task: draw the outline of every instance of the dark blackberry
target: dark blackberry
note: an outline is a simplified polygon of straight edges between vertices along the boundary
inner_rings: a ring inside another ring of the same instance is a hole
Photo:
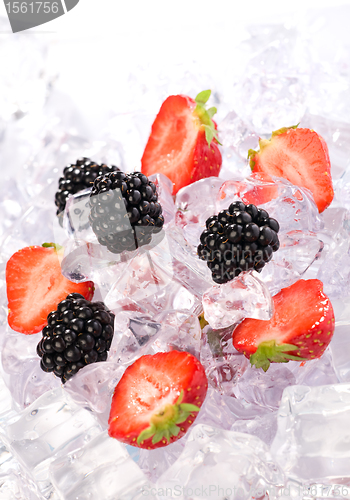
[[[37,346],[37,353],[41,360],[41,368],[46,372],[53,372],[64,383],[82,368],[88,364],[98,361],[105,361],[113,338],[115,315],[101,302],[91,302],[86,300],[80,294],[72,293],[58,304],[57,309],[48,315],[48,321],[53,326],[47,326],[43,329],[42,338]]]
[[[108,166],[104,164],[98,164],[92,161],[88,158],[83,157],[77,160],[75,164],[70,164],[64,168],[63,175],[59,180],[59,188],[55,195],[55,203],[57,207],[57,215],[62,225],[63,212],[65,208],[68,196],[76,193],[92,186],[96,178],[111,172],[120,172],[119,168],[115,166]]]
[[[152,239],[152,234],[157,233],[162,229],[164,222],[161,205],[159,204],[155,184],[149,181],[145,175],[139,172],[127,174],[120,172],[113,172],[100,176],[95,179],[90,197],[90,212],[89,219],[91,227],[101,245],[106,246],[111,253],[119,254],[125,250],[131,251],[141,246],[149,244]]]
[[[218,215],[209,217],[206,222],[206,228],[201,234],[197,252],[199,258],[206,261],[211,272],[213,281],[219,284],[225,283],[233,279],[243,271],[254,269],[260,273],[266,263],[271,260],[273,252],[277,251],[279,247],[279,241],[278,237],[279,225],[275,219],[269,217],[268,213],[252,204],[246,205],[238,201],[232,203],[227,210],[222,210]]]

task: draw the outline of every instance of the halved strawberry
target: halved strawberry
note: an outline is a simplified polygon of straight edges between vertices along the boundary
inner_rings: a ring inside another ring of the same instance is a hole
[[[331,175],[331,167],[327,145],[322,137],[312,130],[294,127],[288,128],[284,127],[274,132],[269,140],[259,140],[259,151],[249,150],[248,155],[252,172],[263,172],[278,177],[283,177],[295,185],[307,188],[313,193],[315,202],[320,212],[324,211],[332,202],[334,194]]]
[[[76,284],[62,276],[57,246],[53,244],[45,244],[45,247],[33,246],[24,248],[15,253],[7,262],[6,273],[7,292],[9,313],[8,318],[9,326],[16,331],[27,334],[33,334],[42,330],[47,323],[47,315],[52,311],[57,309],[58,303],[74,292],[82,294],[87,300],[91,300],[94,292],[94,285],[92,281]]]
[[[287,362],[291,360],[308,360],[318,358],[322,355],[329,344],[333,335],[335,326],[333,308],[329,299],[323,292],[323,283],[315,278],[310,280],[300,280],[289,287],[283,289],[273,297],[274,309],[273,317],[268,321],[252,319],[245,319],[233,332],[233,344],[236,349],[244,354],[257,368],[261,368],[265,371],[269,368],[270,362]]]
[[[153,124],[149,139],[143,154],[141,171],[147,176],[157,173],[164,173],[174,184],[173,194],[177,193],[181,188],[205,177],[218,176],[220,171],[222,160],[218,145],[216,126],[212,118],[217,111],[215,107],[206,110],[205,105],[210,96],[211,90],[199,93],[195,100],[185,95],[179,95],[169,96],[163,103]]]
[[[190,353],[173,351],[142,356],[130,366],[126,370],[114,391],[109,419],[109,435],[125,443],[147,449],[152,449],[165,446],[182,437],[193,423],[206,395],[208,384],[204,369],[198,360]]]

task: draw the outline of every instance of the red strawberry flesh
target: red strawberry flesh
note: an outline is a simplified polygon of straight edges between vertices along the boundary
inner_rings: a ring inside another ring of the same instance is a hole
[[[137,440],[141,433],[150,426],[152,422],[156,420],[157,416],[170,413],[180,398],[182,404],[196,405],[199,409],[204,400],[207,389],[207,381],[203,367],[194,356],[186,352],[170,351],[171,352],[142,356],[132,365],[127,368],[122,378],[116,387],[114,392],[109,420],[109,435],[121,441],[138,446]],[[179,425],[179,434],[171,437],[170,441],[179,439],[193,422],[197,414],[191,412],[188,418]],[[143,448],[154,448],[167,445],[169,440],[163,439],[157,443],[153,443],[150,437],[139,444]]]
[[[70,281],[62,275],[58,254],[54,248],[46,248],[38,246],[31,246],[18,251],[9,259],[6,269],[7,294],[9,311],[8,320],[9,326],[16,331],[27,334],[33,334],[42,330],[47,323],[47,316],[51,311],[56,310],[58,303],[63,300],[71,293],[81,293],[88,301],[93,297],[94,285],[91,281],[77,284]]]
[[[321,212],[330,205],[334,195],[331,176],[331,168],[328,150],[326,143],[315,131],[309,129],[297,128],[289,128],[274,132],[270,140],[260,140],[260,152],[250,151],[249,154],[251,167],[254,172],[261,172],[269,174],[276,177],[282,177],[288,180],[295,185],[308,188],[313,194],[315,202],[320,212]]]
[[[273,317],[268,321],[246,319],[233,331],[233,344],[236,349],[244,353],[246,357],[250,358],[262,344],[275,344],[279,346],[286,345],[292,348],[286,347],[283,353],[294,358],[314,359],[319,357],[323,354],[331,339],[334,331],[334,314],[331,302],[324,293],[322,282],[316,279],[310,280],[300,280],[289,287],[284,289],[273,297],[274,309]]]
[[[173,195],[181,188],[205,177],[218,176],[221,167],[222,159],[215,138],[212,139],[209,146],[207,141],[205,127],[196,111],[197,105],[196,101],[185,95],[175,95],[169,97],[164,101],[152,126],[151,133],[142,158],[142,172],[148,176],[157,173],[164,173],[174,184]]]

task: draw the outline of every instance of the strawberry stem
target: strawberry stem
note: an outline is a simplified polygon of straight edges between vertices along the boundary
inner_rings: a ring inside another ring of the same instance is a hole
[[[176,403],[172,405],[171,404],[167,405],[151,417],[150,422],[151,425],[140,433],[137,439],[137,444],[141,444],[146,440],[152,438],[152,444],[156,444],[165,438],[169,443],[173,436],[179,435],[180,429],[177,424],[180,424],[186,421],[192,412],[197,412],[201,409],[195,405],[187,403],[182,403],[184,392],[182,390]]]
[[[205,106],[211,95],[211,90],[206,90],[201,92],[196,96],[195,101],[197,105],[193,113],[199,118],[201,125],[204,129],[207,142],[209,147],[210,147],[212,140],[215,139],[218,144],[222,145],[218,139],[218,134],[214,123],[212,117],[216,114],[217,110],[214,106],[208,109],[207,110]]]
[[[292,344],[287,344],[277,345],[274,339],[273,340],[260,343],[256,352],[250,356],[251,365],[257,368],[262,368],[266,372],[269,367],[271,362],[278,363],[285,363],[291,360],[303,361],[307,358],[303,358],[299,355],[295,356],[293,355],[287,354],[288,352],[298,350],[298,347]]]

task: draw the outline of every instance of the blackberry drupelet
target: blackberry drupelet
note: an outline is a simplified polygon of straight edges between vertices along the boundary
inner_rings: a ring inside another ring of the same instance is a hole
[[[93,187],[90,197],[90,212],[89,219],[92,229],[96,235],[100,244],[107,247],[110,252],[118,254],[126,250],[134,250],[139,247],[151,243],[152,234],[160,232],[164,223],[164,218],[162,214],[162,208],[158,201],[158,197],[155,184],[149,180],[144,174],[137,172],[126,174],[122,172],[112,172],[96,178]]]
[[[64,383],[82,368],[88,364],[100,361],[106,361],[114,333],[114,321],[115,315],[101,302],[90,302],[81,295],[76,293],[72,293],[59,303],[56,311],[51,312],[47,317],[48,325],[42,330],[42,338],[37,347],[37,353],[41,358],[40,366],[46,372],[53,372]]]
[[[92,161],[88,158],[83,157],[77,160],[75,164],[70,164],[64,168],[63,175],[59,180],[59,188],[55,196],[55,203],[58,208],[56,213],[60,220],[61,223],[62,219],[62,214],[65,208],[68,196],[76,193],[92,186],[96,178],[109,172],[120,171],[119,167],[113,166],[108,166],[104,164],[98,164]]]
[[[209,217],[206,222],[206,229],[201,233],[200,244],[197,249],[197,253],[200,259],[206,261],[208,266],[212,273],[212,278],[215,283],[221,284],[232,280],[242,272],[251,269],[261,272],[266,263],[270,261],[274,252],[278,250],[280,245],[278,237],[279,225],[275,219],[269,217],[268,213],[252,204],[246,205],[242,202],[236,201],[231,204],[227,210],[223,210],[217,215]]]

